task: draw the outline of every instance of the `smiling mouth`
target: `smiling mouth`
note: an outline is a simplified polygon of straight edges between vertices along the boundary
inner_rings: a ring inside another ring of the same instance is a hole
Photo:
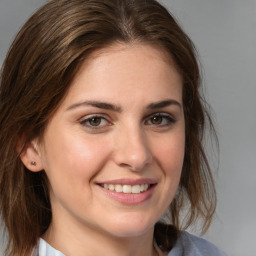
[[[110,184],[100,184],[100,186],[101,186],[108,190],[118,192],[116,193],[134,194],[139,194],[144,192],[148,190],[152,185],[150,184],[140,184],[134,185]]]

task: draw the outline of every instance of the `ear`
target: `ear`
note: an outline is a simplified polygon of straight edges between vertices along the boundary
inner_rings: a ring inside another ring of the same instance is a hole
[[[23,163],[26,167],[28,169],[33,172],[38,172],[43,170],[43,168],[41,156],[40,152],[38,148],[38,144],[37,140],[33,140],[24,147],[20,155],[20,158]]]

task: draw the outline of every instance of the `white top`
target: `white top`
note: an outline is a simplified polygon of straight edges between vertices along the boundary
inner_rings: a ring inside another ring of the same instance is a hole
[[[168,256],[227,256],[227,255],[216,247],[216,246],[205,240],[196,236],[192,235],[185,231],[182,231],[180,236],[172,250],[168,253]],[[41,238],[39,241],[38,249],[31,255],[33,256],[65,256],[64,254],[50,246],[46,241]]]

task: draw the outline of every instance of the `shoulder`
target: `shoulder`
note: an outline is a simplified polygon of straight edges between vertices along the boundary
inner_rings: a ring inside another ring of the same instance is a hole
[[[40,238],[37,245],[32,252],[30,256],[66,256],[59,251],[55,249],[51,246],[44,240],[41,238]]]
[[[196,236],[192,235],[185,231],[182,231],[173,249],[169,252],[168,256],[227,256],[227,255],[214,245],[206,240]]]

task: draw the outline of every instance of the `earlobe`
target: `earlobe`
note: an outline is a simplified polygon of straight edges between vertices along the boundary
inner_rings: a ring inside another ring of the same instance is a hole
[[[26,167],[28,169],[33,172],[38,172],[43,170],[43,168],[40,151],[38,149],[37,142],[33,140],[25,146],[20,154],[20,158],[23,163]]]

